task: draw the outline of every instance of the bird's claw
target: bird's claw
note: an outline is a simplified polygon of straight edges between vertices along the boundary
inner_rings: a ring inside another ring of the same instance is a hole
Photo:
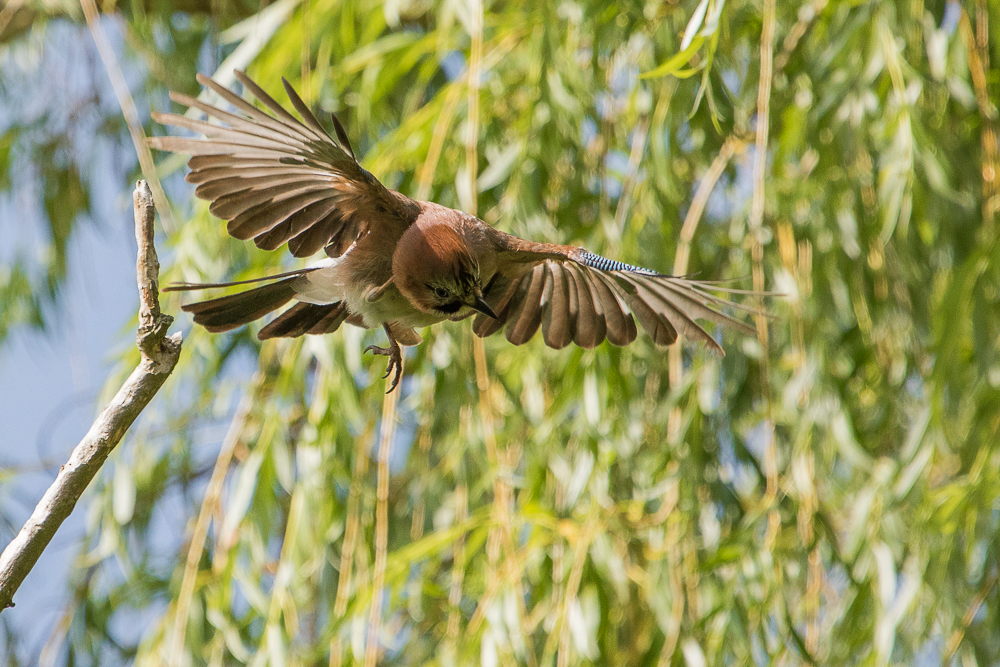
[[[388,378],[391,373],[395,372],[390,388],[386,392],[387,394],[395,390],[400,380],[402,372],[402,356],[400,346],[391,340],[391,345],[387,348],[374,345],[370,345],[365,348],[364,352],[371,352],[376,355],[389,357],[386,372],[382,377],[383,379]]]

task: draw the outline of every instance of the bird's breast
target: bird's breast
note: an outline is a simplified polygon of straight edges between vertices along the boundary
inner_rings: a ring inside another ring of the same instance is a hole
[[[397,322],[407,327],[423,327],[440,322],[443,318],[423,312],[414,307],[399,291],[395,286],[389,286],[377,300],[369,301],[367,297],[369,293],[357,292],[348,296],[348,308],[362,316],[366,324],[373,327],[384,322]]]
[[[370,234],[358,240],[357,244],[342,259],[342,274],[345,280],[344,298],[349,311],[361,316],[367,326],[375,327],[385,322],[399,322],[408,327],[424,327],[441,320],[418,310],[399,292],[395,285],[391,285],[375,298],[370,298],[393,277],[392,264],[392,255],[396,245],[396,239],[379,238]]]

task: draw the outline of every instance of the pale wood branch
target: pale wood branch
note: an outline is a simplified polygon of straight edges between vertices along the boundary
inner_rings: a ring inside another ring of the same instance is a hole
[[[74,450],[20,532],[0,555],[0,610],[13,606],[12,598],[62,523],[70,514],[82,494],[127,430],[164,383],[176,364],[181,350],[181,334],[165,335],[174,318],[159,311],[157,278],[159,265],[153,245],[153,223],[154,211],[152,195],[146,182],[139,180],[133,195],[137,243],[139,248],[137,264],[137,280],[140,296],[139,327],[136,340],[141,354],[141,361]]]

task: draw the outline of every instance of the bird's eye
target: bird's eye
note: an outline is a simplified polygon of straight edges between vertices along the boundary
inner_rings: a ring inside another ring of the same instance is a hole
[[[440,299],[446,299],[449,295],[448,291],[442,287],[438,286],[433,288],[434,295]]]

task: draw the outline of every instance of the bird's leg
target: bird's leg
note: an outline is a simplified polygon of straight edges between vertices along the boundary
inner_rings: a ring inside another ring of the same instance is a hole
[[[391,393],[397,386],[400,380],[403,368],[401,349],[398,343],[395,339],[387,323],[383,323],[383,327],[388,337],[389,343],[389,347],[385,348],[374,345],[369,346],[365,349],[365,353],[371,351],[374,355],[388,356],[389,359],[386,372],[383,378],[387,378],[395,369],[395,373],[390,388],[386,393]]]

